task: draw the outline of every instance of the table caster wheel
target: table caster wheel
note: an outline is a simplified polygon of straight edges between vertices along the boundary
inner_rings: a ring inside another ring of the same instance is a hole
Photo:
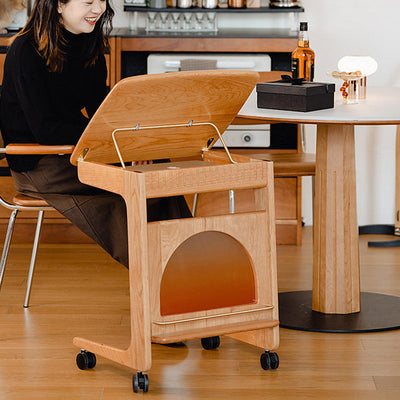
[[[270,363],[271,369],[277,369],[279,366],[279,359],[278,354],[274,352],[270,352],[269,354],[270,356]]]
[[[138,372],[137,374],[133,376],[133,390],[136,394],[141,388],[143,391],[144,392],[148,392],[149,386],[148,374],[142,374],[142,372]]]
[[[218,336],[213,336],[215,337],[202,338],[201,341],[202,347],[207,350],[212,350],[218,348],[220,344],[220,337]]]
[[[279,358],[277,353],[266,350],[261,356],[260,359],[261,366],[264,370],[268,370],[269,368],[273,369],[277,369],[279,365]]]
[[[271,360],[270,355],[268,351],[264,352],[266,353],[261,354],[260,360],[261,366],[264,370],[268,370],[271,366]]]
[[[81,353],[77,354],[76,358],[76,362],[79,369],[83,370],[90,369],[94,368],[96,364],[96,357],[94,353],[88,352],[84,350],[81,350]]]

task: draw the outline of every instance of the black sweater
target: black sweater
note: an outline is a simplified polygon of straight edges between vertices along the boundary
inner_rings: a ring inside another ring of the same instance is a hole
[[[67,42],[62,48],[67,53],[62,73],[49,72],[44,59],[40,56],[30,34],[16,38],[9,49],[5,60],[4,73],[0,103],[0,128],[6,145],[10,143],[69,144],[75,145],[89,121],[80,111],[85,108],[90,118],[106,96],[106,77],[107,73],[104,55],[99,58],[93,66],[86,67],[88,50],[95,39],[94,33],[76,35],[64,30],[64,35]],[[19,172],[33,169],[41,156],[7,156],[10,167],[15,171]]]

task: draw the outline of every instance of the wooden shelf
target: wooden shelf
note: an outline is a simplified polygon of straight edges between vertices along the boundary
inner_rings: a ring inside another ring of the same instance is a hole
[[[183,331],[175,335],[162,335],[152,336],[152,342],[155,343],[164,343],[162,344],[181,342],[179,341],[189,340],[220,335],[230,334],[238,332],[248,331],[275,327],[279,325],[279,320],[269,320],[267,321],[256,321],[233,324],[228,324],[225,326],[217,326],[206,328]]]

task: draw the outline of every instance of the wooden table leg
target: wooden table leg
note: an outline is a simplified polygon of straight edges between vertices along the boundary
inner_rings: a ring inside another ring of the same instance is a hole
[[[152,362],[151,347],[151,322],[148,263],[147,228],[145,185],[144,174],[133,174],[128,172],[124,174],[124,190],[122,194],[127,204],[128,228],[129,263],[129,273],[131,328],[131,337],[130,344],[127,349],[122,349],[78,337],[74,337],[73,344],[78,347],[141,372],[148,371],[151,367]],[[119,182],[120,178],[119,169],[107,166],[103,169],[111,173],[106,177],[112,182]],[[100,164],[94,164],[82,171],[87,173],[94,168],[101,168]],[[81,172],[80,177],[84,181],[86,176]]]
[[[360,311],[360,282],[358,235],[356,204],[355,152],[354,139],[354,125],[340,125],[320,124],[317,129],[317,157],[315,187],[314,232],[313,287],[312,310],[329,314],[346,314]]]

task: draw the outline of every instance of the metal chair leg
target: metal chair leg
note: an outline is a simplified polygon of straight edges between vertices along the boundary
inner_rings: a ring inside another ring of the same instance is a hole
[[[27,283],[27,285],[24,304],[24,308],[28,308],[29,306],[29,301],[34,270],[36,259],[37,251],[39,243],[42,224],[43,219],[44,215],[44,211],[42,210],[40,211],[39,212],[38,217],[35,234],[32,252],[30,265]]]
[[[235,199],[234,190],[229,190],[229,212],[230,214],[234,214],[235,212]]]
[[[198,200],[198,193],[195,193],[194,195],[192,209],[192,216],[194,217],[196,216]]]
[[[229,190],[228,194],[229,196],[229,213],[231,214],[235,213],[235,199],[234,190]],[[192,212],[192,216],[195,217],[196,216],[198,200],[198,193],[195,193],[194,196],[193,201]]]
[[[11,242],[15,224],[15,221],[19,210],[14,209],[11,214],[10,216],[7,230],[3,249],[0,265],[0,289],[1,289],[4,273],[8,257]]]

